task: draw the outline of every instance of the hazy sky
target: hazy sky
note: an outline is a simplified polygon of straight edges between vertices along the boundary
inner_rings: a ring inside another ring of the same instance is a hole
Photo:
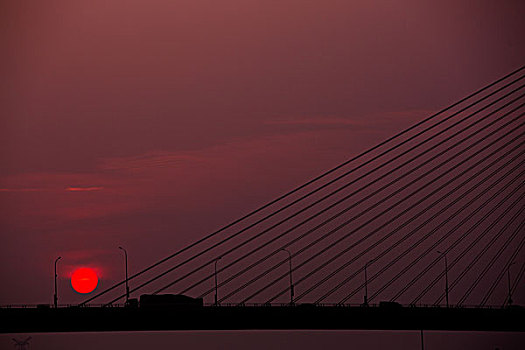
[[[125,245],[130,255],[130,270],[135,271],[193,241],[439,109],[522,65],[525,61],[524,1],[409,1],[204,0],[70,0],[24,1],[6,0],[0,6],[1,73],[0,162],[0,280],[0,304],[52,302],[53,285],[53,259],[60,255],[60,302],[68,303],[80,300],[68,285],[68,276],[78,266],[93,266],[106,284],[122,278],[122,253],[116,246]]]

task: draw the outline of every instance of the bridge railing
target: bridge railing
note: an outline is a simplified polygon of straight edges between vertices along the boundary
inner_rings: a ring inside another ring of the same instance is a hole
[[[53,304],[3,304],[5,305],[0,305],[0,309],[21,309],[19,308],[28,309],[37,308],[44,309],[48,309],[54,308]],[[125,304],[115,304],[108,306],[104,304],[87,304],[82,306],[83,308],[87,308],[110,307],[116,307],[116,308],[125,306]],[[79,307],[78,304],[59,304],[57,308],[75,308]]]
[[[316,304],[298,303],[290,305],[290,303],[223,303],[216,305],[213,303],[204,303],[204,307],[287,307],[333,307],[350,308],[361,307],[378,308],[382,305],[369,303],[368,305],[347,303],[343,304],[333,303],[320,303]],[[0,309],[50,309],[54,308],[52,304],[6,304],[4,305],[0,305]],[[483,305],[450,305],[448,309],[471,309],[475,308],[480,309],[502,309],[507,307],[505,306]],[[399,304],[399,306],[406,308],[430,308],[445,309],[448,307],[444,305],[424,304]],[[110,305],[104,304],[86,304],[80,307],[83,308],[99,308],[103,307],[110,308],[121,308],[125,307],[125,304],[114,304]],[[57,308],[79,308],[78,304],[59,304]]]

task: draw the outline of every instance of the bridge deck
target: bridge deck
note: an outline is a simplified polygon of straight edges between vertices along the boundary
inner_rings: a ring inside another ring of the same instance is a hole
[[[1,333],[34,332],[87,332],[122,331],[185,330],[243,330],[258,329],[262,330],[323,329],[417,330],[494,331],[525,331],[525,308],[499,309],[407,307],[393,308],[372,307],[322,306],[294,306],[236,307],[206,307],[190,309],[178,308],[147,309],[117,308],[99,308],[17,309],[0,309],[0,329]]]

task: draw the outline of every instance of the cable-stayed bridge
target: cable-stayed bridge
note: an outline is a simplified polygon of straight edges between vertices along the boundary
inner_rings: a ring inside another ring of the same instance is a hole
[[[513,299],[524,300],[525,245],[524,136],[524,67],[522,67],[257,209],[87,299],[75,307],[52,309],[0,309],[4,331],[119,330],[172,329],[283,329],[316,328],[525,330],[515,318],[524,316],[523,308],[513,304]],[[131,296],[173,294],[202,298],[204,307],[168,306],[148,309],[129,301],[125,286],[128,282]],[[126,301],[127,307],[118,306]]]

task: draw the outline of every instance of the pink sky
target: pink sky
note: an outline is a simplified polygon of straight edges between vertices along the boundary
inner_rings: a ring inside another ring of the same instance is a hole
[[[0,39],[3,46],[0,131],[0,253],[1,259],[0,280],[7,281],[0,290],[0,304],[52,302],[54,257],[61,255],[60,270],[61,303],[80,301],[68,285],[68,277],[77,266],[93,266],[106,285],[122,278],[122,255],[117,246],[127,246],[132,272],[172,252],[343,161],[461,97],[522,65],[525,57],[524,24],[525,8],[522,1],[355,1],[152,0],[95,0],[3,1],[0,17]]]

